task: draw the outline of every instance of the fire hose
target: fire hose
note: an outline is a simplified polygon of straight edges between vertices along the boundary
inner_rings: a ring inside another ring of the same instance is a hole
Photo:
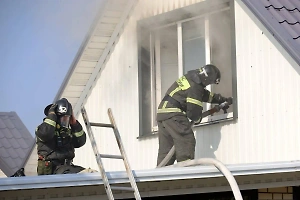
[[[239,188],[235,179],[231,173],[226,167],[226,166],[219,161],[215,159],[211,158],[199,158],[201,159],[193,160],[189,160],[181,162],[179,162],[176,164],[166,167],[182,167],[199,165],[204,164],[214,165],[225,177],[229,183],[234,195],[235,199],[237,200],[241,200],[243,199]],[[221,109],[223,109],[225,114],[228,111],[226,110],[230,104],[228,102],[224,102],[223,104],[217,105],[211,109],[206,111],[201,114],[203,118],[213,114],[213,113],[217,112]],[[172,157],[175,153],[175,147],[173,146],[166,156],[157,167],[157,168],[164,167],[166,164]],[[195,125],[191,122],[191,126]]]

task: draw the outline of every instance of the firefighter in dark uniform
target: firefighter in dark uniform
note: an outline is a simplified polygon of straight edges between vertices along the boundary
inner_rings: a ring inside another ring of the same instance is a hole
[[[75,148],[81,147],[85,144],[86,140],[86,134],[83,130],[81,124],[77,121],[73,115],[72,107],[66,98],[62,98],[54,104],[50,104],[45,108],[44,112],[47,117],[42,122],[36,129],[35,133],[37,137],[36,138],[38,158],[38,164],[37,171],[38,175],[60,174],[73,173],[77,173],[86,169],[82,167],[72,164],[72,160],[75,156]]]
[[[177,159],[177,162],[184,161],[190,159],[194,159],[195,147],[196,142],[192,128],[192,122],[199,124],[202,119],[202,102],[220,104],[226,101],[232,103],[232,98],[225,98],[219,94],[215,94],[205,89],[206,86],[212,84],[219,84],[221,76],[219,69],[216,66],[209,64],[198,69],[189,71],[183,76],[173,83],[167,91],[158,108],[157,115],[159,146],[157,162],[157,167],[166,156],[172,147],[175,146],[175,153],[166,165],[172,165]]]

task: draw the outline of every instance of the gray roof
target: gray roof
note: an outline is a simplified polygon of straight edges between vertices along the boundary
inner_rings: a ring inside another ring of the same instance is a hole
[[[30,155],[35,143],[34,137],[33,137],[15,112],[0,112],[0,169],[4,172],[6,176],[10,176],[14,174],[18,170],[24,166],[27,160]]]
[[[300,0],[242,0],[247,6],[256,16],[279,42],[288,53],[294,58],[296,62],[300,65]]]
[[[295,175],[295,173],[299,174],[300,170],[300,161],[288,161],[286,162],[254,163],[226,165],[228,169],[237,180],[240,187],[244,189],[255,188],[265,188],[277,182],[277,183],[282,182],[281,185],[294,185],[299,184],[299,181]],[[187,167],[167,167],[143,170],[133,170],[133,173],[140,190],[144,187],[152,187],[157,186],[157,182],[170,184],[170,181],[174,181],[187,180],[184,184],[189,185],[196,179],[203,181],[203,184],[211,184],[207,179],[214,178],[224,178],[223,174],[218,171],[215,166],[211,166],[197,165],[199,166]],[[57,175],[35,176],[4,178],[0,178],[0,191],[46,188],[52,188],[78,186],[82,186],[103,185],[100,173],[71,174]],[[128,182],[128,177],[125,171],[117,171],[113,172],[107,172],[108,179],[111,184],[122,184]],[[215,182],[214,185],[222,187],[222,183]]]

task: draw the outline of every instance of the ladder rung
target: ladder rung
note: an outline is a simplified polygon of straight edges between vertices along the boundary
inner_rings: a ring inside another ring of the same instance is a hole
[[[115,127],[111,124],[100,123],[96,123],[90,122],[91,127],[92,126],[105,127],[113,128]]]
[[[111,189],[116,190],[121,190],[130,191],[134,191],[134,189],[130,187],[121,187],[115,186],[111,186]]]
[[[112,158],[119,159],[123,159],[123,156],[119,155],[112,155],[104,154],[100,154],[101,158]]]

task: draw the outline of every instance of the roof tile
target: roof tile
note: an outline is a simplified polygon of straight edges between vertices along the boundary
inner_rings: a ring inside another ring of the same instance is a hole
[[[15,112],[0,112],[0,161],[1,159],[0,165],[0,169],[8,176],[12,175],[19,169],[24,166],[24,164],[28,158],[31,151],[35,143],[35,140],[26,127]]]
[[[23,137],[17,128],[14,128],[10,129],[10,131],[14,138],[18,139],[23,138]]]
[[[3,129],[0,129],[1,133],[0,134],[1,136],[0,137],[3,138],[3,137],[8,138],[13,138],[13,136],[10,131],[10,129],[8,129],[7,127]]]
[[[5,117],[1,119],[3,120],[3,121],[6,125],[6,127],[10,129],[15,127],[10,118],[9,117]]]
[[[14,159],[13,159],[9,157],[9,158],[6,159],[6,161],[9,167],[11,167],[12,171],[14,172],[18,170],[18,168],[17,164]]]
[[[0,145],[0,149],[1,155],[0,153],[0,158],[8,158],[9,156],[9,154],[6,148],[2,146],[2,148]]]
[[[286,0],[282,1],[276,0],[261,0],[267,11],[277,20],[279,24],[281,24],[284,28],[295,41],[300,44],[300,1],[298,0]]]
[[[8,148],[7,150],[10,156],[10,158],[14,159],[19,157],[17,154],[17,153],[13,147],[12,148]]]
[[[28,144],[26,143],[25,142],[21,137],[20,139],[16,139],[19,144],[21,148],[26,149],[28,148]]]
[[[1,141],[1,146],[2,146],[7,149],[11,147],[12,147],[12,146],[7,138],[2,138]]]
[[[0,117],[0,129],[7,127],[6,126],[2,119]]]
[[[12,148],[18,149],[19,147],[20,149],[20,144],[17,142],[14,141],[17,139],[13,138],[8,138],[10,139],[7,139],[12,146]]]
[[[15,150],[19,158],[23,158],[22,159],[26,157],[26,152],[25,154],[24,149],[20,148],[19,148],[15,149]]]

